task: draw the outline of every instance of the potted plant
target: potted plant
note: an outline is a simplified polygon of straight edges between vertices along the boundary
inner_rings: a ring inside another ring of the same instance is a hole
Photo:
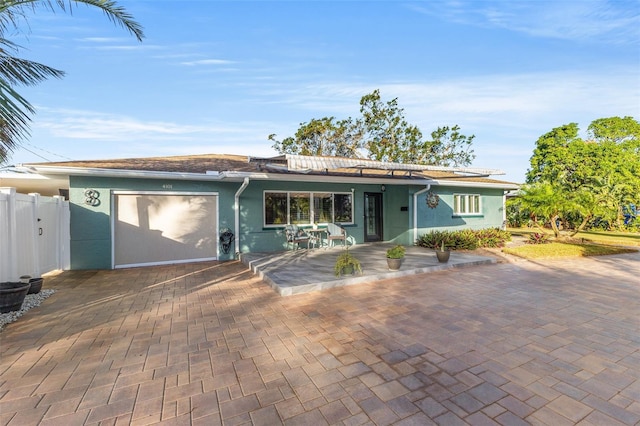
[[[444,263],[448,262],[450,255],[450,250],[446,247],[445,242],[443,239],[441,242],[440,248],[436,248],[436,254],[437,258],[440,263]]]
[[[24,276],[20,276],[20,281],[24,283],[28,282],[31,285],[27,294],[36,294],[40,292],[43,284],[44,279],[40,277],[38,278],[33,278],[29,275],[22,275]]]
[[[42,288],[44,279],[41,277],[37,277],[39,278],[31,278],[29,279],[30,287],[28,293],[29,294],[36,294],[40,292]]]
[[[360,261],[350,254],[347,248],[346,250],[337,257],[335,265],[334,270],[336,276],[347,275],[353,275],[356,271],[361,274],[362,272]]]
[[[391,270],[399,270],[402,260],[405,255],[405,247],[401,245],[397,245],[387,250],[386,255],[388,267]]]
[[[4,282],[0,283],[0,313],[6,313],[14,311],[19,311],[29,290],[30,286],[28,279],[23,281],[11,282]]]

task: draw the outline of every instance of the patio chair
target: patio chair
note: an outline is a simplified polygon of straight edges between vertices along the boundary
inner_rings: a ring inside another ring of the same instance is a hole
[[[287,225],[285,228],[285,234],[288,248],[290,244],[292,249],[300,248],[300,243],[307,243],[307,250],[311,242],[312,242],[312,238],[306,233],[296,225]]]
[[[346,241],[347,237],[345,229],[338,225],[334,223],[327,223],[328,245],[333,248],[334,241],[342,241],[343,246],[346,246]]]

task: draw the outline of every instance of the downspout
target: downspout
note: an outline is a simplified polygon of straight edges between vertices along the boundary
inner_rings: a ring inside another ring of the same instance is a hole
[[[506,198],[507,194],[511,191],[503,191],[502,208],[502,223],[501,230],[506,230],[507,228],[507,221],[506,202]]]
[[[413,242],[417,241],[418,237],[418,229],[417,225],[418,213],[418,209],[417,202],[418,196],[430,190],[432,184],[427,184],[426,187],[418,191],[413,194],[413,235],[414,233]]]
[[[239,200],[241,195],[249,184],[250,180],[248,177],[245,177],[243,183],[235,194],[234,204],[235,216],[235,224],[234,222],[235,230],[235,238],[234,242],[236,250],[236,256],[238,256],[240,252],[240,205]]]

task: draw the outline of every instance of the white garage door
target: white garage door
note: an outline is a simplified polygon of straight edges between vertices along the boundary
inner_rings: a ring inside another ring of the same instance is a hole
[[[115,268],[211,260],[217,259],[217,223],[218,211],[217,194],[207,193],[181,193],[113,191],[113,244],[113,262]]]

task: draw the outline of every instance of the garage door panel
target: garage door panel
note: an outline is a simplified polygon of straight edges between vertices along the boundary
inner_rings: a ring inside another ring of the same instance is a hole
[[[216,235],[217,223],[217,195],[186,195],[168,194],[129,193],[114,195],[115,218],[114,223],[114,265],[118,267],[215,259],[217,255]]]

